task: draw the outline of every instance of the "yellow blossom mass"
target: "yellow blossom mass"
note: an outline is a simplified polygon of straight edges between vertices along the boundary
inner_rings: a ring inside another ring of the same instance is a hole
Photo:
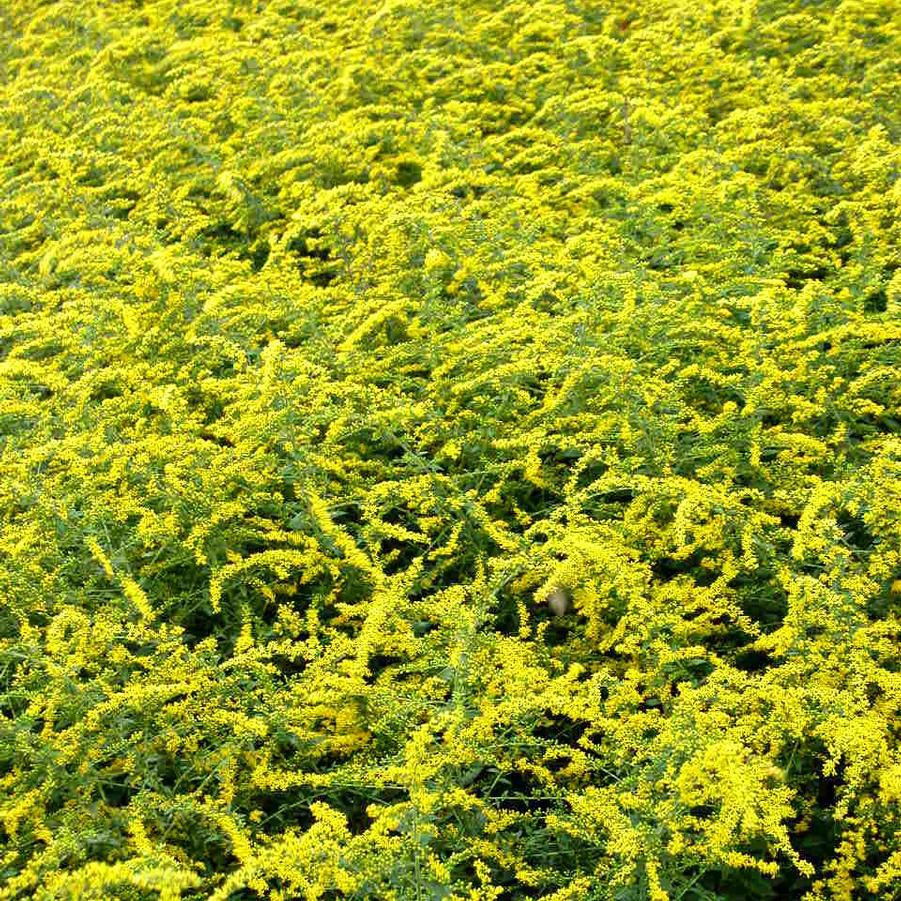
[[[9,0],[0,4],[0,901],[527,901],[816,901],[901,898],[901,7],[892,0]]]

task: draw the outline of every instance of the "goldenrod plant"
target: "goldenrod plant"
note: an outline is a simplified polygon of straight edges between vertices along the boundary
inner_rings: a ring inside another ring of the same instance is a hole
[[[0,900],[429,901],[731,901],[901,898],[901,103],[901,6],[889,0],[4,0],[0,19]]]

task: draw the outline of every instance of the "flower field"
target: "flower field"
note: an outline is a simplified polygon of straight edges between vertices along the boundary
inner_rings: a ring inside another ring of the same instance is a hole
[[[901,899],[901,5],[888,0],[9,0],[0,3],[0,901],[301,901],[755,901]]]

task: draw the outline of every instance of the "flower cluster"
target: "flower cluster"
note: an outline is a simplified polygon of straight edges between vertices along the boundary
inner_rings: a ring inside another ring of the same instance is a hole
[[[13,0],[0,5],[0,899],[513,901],[891,898],[901,895],[901,233],[899,24],[895,0],[258,0]]]

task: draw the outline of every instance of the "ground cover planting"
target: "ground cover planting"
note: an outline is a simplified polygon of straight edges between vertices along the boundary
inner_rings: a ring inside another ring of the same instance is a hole
[[[901,898],[901,186],[899,180],[901,10],[894,0],[63,0],[0,2],[0,899],[516,901],[733,901]]]

